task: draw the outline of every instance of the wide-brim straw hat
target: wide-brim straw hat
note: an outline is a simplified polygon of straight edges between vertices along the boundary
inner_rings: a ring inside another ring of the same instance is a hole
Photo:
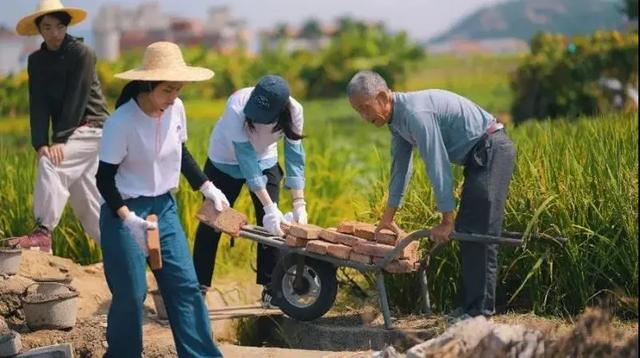
[[[84,20],[87,14],[85,10],[79,8],[67,7],[63,6],[60,0],[41,0],[35,12],[22,18],[16,25],[16,32],[20,35],[28,36],[33,35],[39,35],[38,27],[36,25],[35,21],[38,17],[55,12],[62,11],[67,13],[71,16],[71,20],[68,26],[74,25]]]
[[[184,60],[179,46],[174,43],[168,42],[155,42],[148,46],[144,53],[142,67],[116,74],[116,78],[131,80],[154,81],[191,82],[208,80],[214,76],[214,72],[205,68],[192,66],[188,66]]]

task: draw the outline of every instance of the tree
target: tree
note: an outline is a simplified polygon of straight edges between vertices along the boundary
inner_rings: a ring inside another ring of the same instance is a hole
[[[638,18],[638,0],[623,0],[624,4],[623,9],[628,18],[632,20],[637,20]]]
[[[311,18],[303,24],[300,36],[307,39],[317,39],[323,36],[321,27],[319,23],[316,19]]]

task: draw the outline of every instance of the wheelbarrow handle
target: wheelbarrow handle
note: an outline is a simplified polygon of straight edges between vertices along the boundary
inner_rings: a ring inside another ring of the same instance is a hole
[[[523,242],[522,238],[525,234],[514,232],[503,232],[501,236],[496,236],[471,233],[462,233],[453,231],[449,239],[464,242],[471,242],[485,244],[496,244],[512,246],[520,246]],[[381,267],[385,267],[395,258],[413,241],[431,237],[431,229],[421,229],[413,232],[406,236],[398,242],[393,250],[378,262],[377,266]],[[563,244],[569,240],[566,238],[556,237],[552,237],[546,234],[531,234],[531,237],[538,239],[547,239],[556,240]]]

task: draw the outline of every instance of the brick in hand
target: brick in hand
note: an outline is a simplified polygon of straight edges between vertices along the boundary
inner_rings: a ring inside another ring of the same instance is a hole
[[[375,232],[376,226],[371,224],[363,223],[359,223],[355,228],[354,235],[361,238],[371,241],[374,241]]]
[[[161,251],[158,228],[156,227],[155,229],[147,231],[147,242],[149,258],[148,257],[150,268],[153,270],[158,270],[162,268],[162,260]],[[157,216],[153,214],[147,216],[146,220],[157,224]]]
[[[212,201],[206,199],[196,215],[196,216],[200,221],[215,229],[226,233],[232,236],[238,236],[242,227],[248,223],[246,215],[232,208],[224,208],[221,212],[216,210]]]

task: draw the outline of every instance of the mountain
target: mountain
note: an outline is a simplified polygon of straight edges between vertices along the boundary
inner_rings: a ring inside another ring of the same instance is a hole
[[[590,33],[598,29],[614,29],[623,27],[625,20],[622,12],[623,2],[619,0],[511,0],[491,6],[485,7],[465,17],[443,33],[428,40],[429,44],[459,39],[468,40],[477,40],[493,38],[513,38],[528,40],[536,33],[540,31],[546,31],[563,33],[570,35]]]

